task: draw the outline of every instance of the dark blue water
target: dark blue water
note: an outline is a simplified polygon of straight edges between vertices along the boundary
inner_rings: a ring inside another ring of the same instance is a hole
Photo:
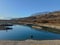
[[[0,40],[25,40],[29,39],[38,40],[47,40],[50,39],[48,40],[53,39],[60,39],[60,34],[50,33],[52,32],[42,31],[43,30],[38,31],[37,29],[34,29],[30,27],[21,25],[16,25],[11,27],[14,29],[9,30],[5,31],[7,30],[0,30]],[[32,36],[32,37],[31,38],[31,36]]]

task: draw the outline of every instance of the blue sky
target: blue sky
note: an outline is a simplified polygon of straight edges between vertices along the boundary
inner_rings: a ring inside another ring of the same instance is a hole
[[[0,18],[9,17],[7,18],[12,18],[19,17],[17,18],[22,17],[26,17],[31,15],[35,13],[42,12],[43,12],[47,11],[45,12],[50,11],[55,11],[60,10],[60,0],[0,0]]]

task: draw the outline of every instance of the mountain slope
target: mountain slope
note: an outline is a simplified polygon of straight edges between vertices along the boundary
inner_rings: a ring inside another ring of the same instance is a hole
[[[18,17],[17,22],[23,22],[36,23],[60,23],[60,11],[55,11],[53,12],[44,13],[38,14],[38,13],[32,16],[23,18],[19,18]],[[15,20],[16,20],[16,19],[15,18]]]

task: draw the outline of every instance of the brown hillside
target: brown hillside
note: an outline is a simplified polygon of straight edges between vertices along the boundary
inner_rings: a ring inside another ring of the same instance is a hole
[[[44,13],[38,15],[38,14],[33,15],[33,16],[23,18],[19,18],[18,17],[17,22],[23,22],[36,23],[60,23],[60,11],[56,11],[52,12]]]

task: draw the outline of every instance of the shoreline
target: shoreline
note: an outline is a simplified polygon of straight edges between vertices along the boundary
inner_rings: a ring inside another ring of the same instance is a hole
[[[31,26],[34,28],[41,29],[42,29],[42,27],[50,28],[59,29],[60,29],[60,26],[58,25],[48,24],[44,24],[40,23],[42,24],[38,24]],[[39,27],[40,27],[41,28],[39,28]]]
[[[31,40],[19,41],[14,41],[6,40],[8,41],[4,40],[5,41],[1,40],[0,43],[0,45],[60,45],[60,40],[40,40],[42,41],[38,40]]]
[[[56,25],[50,24],[35,24],[37,25],[32,25],[32,28],[38,29],[39,30],[37,31],[42,30],[54,33],[60,34],[60,25]]]

